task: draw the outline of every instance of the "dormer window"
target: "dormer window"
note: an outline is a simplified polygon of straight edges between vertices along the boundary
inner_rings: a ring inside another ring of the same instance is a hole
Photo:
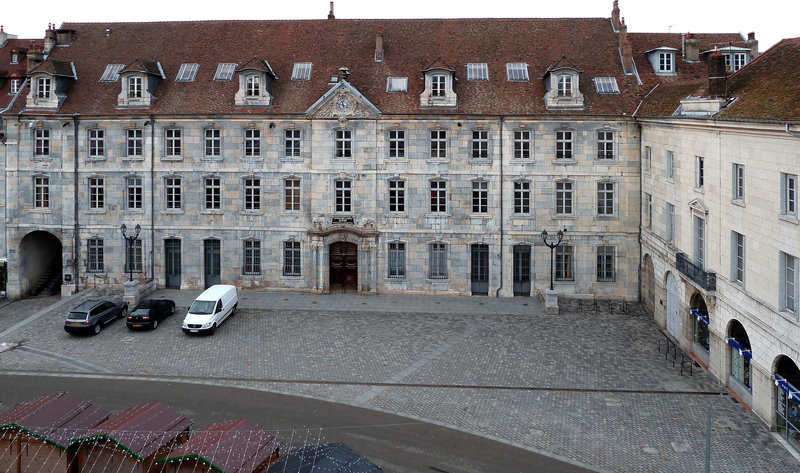
[[[420,95],[420,108],[457,108],[457,97],[454,91],[455,74],[455,70],[448,65],[439,57],[424,70],[425,89]]]
[[[38,110],[57,111],[67,97],[67,92],[76,78],[74,63],[48,59],[35,67],[30,73],[31,88],[27,96],[25,108],[29,110]]]
[[[256,75],[248,75],[246,78],[246,86],[245,97],[256,97],[260,96],[260,77]]]
[[[141,59],[136,59],[118,72],[121,79],[120,92],[117,98],[117,108],[148,108],[152,105],[156,98],[155,94],[161,81],[167,80],[160,62]]]
[[[47,77],[42,77],[37,80],[36,94],[37,98],[41,98],[46,99],[50,97],[51,87],[51,78]]]
[[[582,71],[578,70],[564,55],[559,60],[548,67],[543,77],[547,91],[544,98],[547,109],[583,109],[584,105],[584,97],[580,90],[579,75]]]
[[[142,98],[142,77],[138,76],[133,76],[128,79],[128,98]]]
[[[659,72],[673,72],[673,67],[674,53],[670,52],[660,52],[658,58],[659,56]]]
[[[446,77],[442,74],[437,74],[432,76],[431,83],[431,97],[444,97],[446,94],[445,86],[446,82]]]
[[[10,94],[14,94],[18,93],[20,84],[20,80],[18,79],[11,79],[10,84]]]
[[[747,53],[734,53],[730,54],[724,54],[726,68],[732,72],[738,71],[740,69],[747,63]]]
[[[558,77],[558,88],[557,93],[559,97],[572,97],[572,77],[568,75],[563,75]]]
[[[662,46],[657,48],[650,50],[645,53],[654,71],[658,75],[675,75],[676,71],[676,64],[675,60],[677,49],[665,46]]]
[[[270,93],[272,82],[277,79],[268,62],[265,60],[254,57],[236,71],[239,75],[239,88],[234,97],[234,103],[236,107],[259,108],[269,107],[271,105],[272,97]]]
[[[12,53],[11,58],[11,63],[14,64],[18,63],[19,61],[19,57],[18,53],[14,52],[16,53]]]

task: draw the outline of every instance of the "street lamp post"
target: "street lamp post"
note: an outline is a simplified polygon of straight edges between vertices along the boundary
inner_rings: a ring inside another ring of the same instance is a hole
[[[541,234],[543,240],[545,245],[549,247],[551,251],[550,272],[550,291],[554,290],[553,278],[554,278],[553,266],[554,256],[554,251],[560,244],[563,238],[564,234],[563,230],[559,230],[556,235],[558,240],[554,243],[549,242],[548,239],[549,233],[544,229]]]
[[[134,227],[134,231],[132,235],[127,235],[127,226],[123,223],[120,228],[123,237],[126,241],[126,252],[128,259],[128,264],[130,275],[129,281],[132,281],[133,265],[133,261],[132,244],[137,240],[141,230],[141,226],[138,224]]]

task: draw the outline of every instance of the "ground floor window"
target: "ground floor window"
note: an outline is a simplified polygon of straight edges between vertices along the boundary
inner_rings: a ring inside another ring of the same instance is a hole
[[[261,242],[258,240],[245,240],[243,243],[244,258],[243,265],[243,274],[248,275],[261,275]]]
[[[284,253],[283,276],[301,276],[301,258],[300,241],[286,241],[284,244]]]
[[[141,239],[137,239],[128,243],[128,248],[129,254],[127,255],[124,272],[142,272],[143,268],[143,243]]]
[[[698,344],[702,346],[706,351],[710,351],[709,336],[709,331],[708,326],[702,321],[695,318],[694,325],[694,341]]]
[[[405,243],[399,242],[390,242],[388,250],[388,278],[405,278],[406,274],[405,261],[405,252],[406,250]]]
[[[776,388],[777,432],[791,445],[800,452],[800,390],[781,376],[776,374],[775,379],[777,384]]]
[[[87,245],[88,256],[87,265],[87,272],[104,272],[104,254],[103,239],[89,239]]]

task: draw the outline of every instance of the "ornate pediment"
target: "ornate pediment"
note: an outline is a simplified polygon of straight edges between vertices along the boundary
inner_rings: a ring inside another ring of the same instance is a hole
[[[691,211],[701,216],[707,215],[709,211],[708,207],[705,205],[702,199],[697,198],[689,201],[689,206]]]
[[[381,113],[373,104],[356,89],[346,81],[342,80],[322,97],[306,111],[306,115],[310,118],[331,118],[343,121],[350,119],[376,119],[380,117]]]

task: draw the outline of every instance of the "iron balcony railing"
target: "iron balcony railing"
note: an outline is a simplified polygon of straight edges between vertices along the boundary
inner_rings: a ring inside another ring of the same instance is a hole
[[[708,272],[699,267],[692,262],[685,253],[679,252],[676,255],[676,269],[707,291],[716,291],[716,273],[712,272]]]

